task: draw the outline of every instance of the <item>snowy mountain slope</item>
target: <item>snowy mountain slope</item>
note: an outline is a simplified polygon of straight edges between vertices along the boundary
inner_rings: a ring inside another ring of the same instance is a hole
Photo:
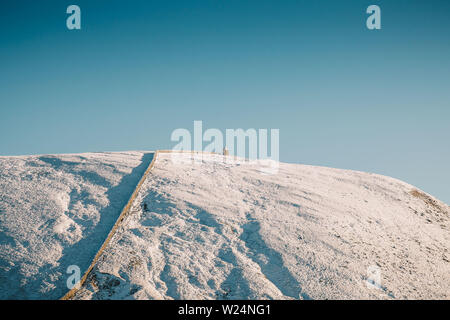
[[[132,213],[112,239],[87,281],[74,298],[81,299],[263,299],[373,299],[450,298],[450,222],[448,206],[407,184],[392,178],[361,172],[292,164],[281,164],[279,174],[263,175],[256,164],[243,163],[225,164],[221,155],[204,155],[201,164],[173,162],[170,154],[159,154],[153,169],[143,186],[132,208]],[[367,284],[367,278],[375,280],[379,271],[380,279],[379,287]],[[178,154],[178,160],[191,158],[190,154]]]
[[[66,284],[68,265],[78,265],[83,273],[89,265],[153,157],[153,153],[129,152],[127,153],[93,153],[74,155],[11,157],[0,157],[0,299],[58,299],[68,291]]]

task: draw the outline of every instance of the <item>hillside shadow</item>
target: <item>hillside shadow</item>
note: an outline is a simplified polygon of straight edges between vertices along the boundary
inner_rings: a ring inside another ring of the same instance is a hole
[[[238,265],[237,259],[231,248],[225,246],[225,247],[221,249],[218,255],[219,259],[224,262],[232,265],[232,268],[226,279],[220,284],[220,288],[215,292],[216,299],[223,300],[230,300],[241,299],[245,300],[250,299],[255,299],[255,296],[250,288],[248,280],[243,276],[242,266]]]
[[[249,250],[250,256],[251,259],[260,266],[262,272],[268,280],[269,280],[286,296],[296,299],[300,297],[305,300],[310,300],[311,298],[307,294],[303,292],[300,284],[291,273],[284,263],[281,254],[266,244],[260,233],[260,224],[258,221],[251,219],[248,223],[243,226],[243,232],[240,239],[243,240]]]
[[[109,188],[106,194],[110,204],[99,212],[100,220],[93,229],[78,242],[68,247],[64,248],[61,259],[57,263],[57,267],[50,265],[46,265],[40,268],[39,277],[31,286],[35,287],[36,296],[27,298],[48,299],[57,299],[62,297],[69,290],[65,282],[70,275],[65,272],[70,265],[76,265],[81,269],[81,277],[87,269],[106,238],[129,199],[144,173],[153,159],[154,152],[143,154],[140,165],[134,168],[130,174],[124,176],[116,187],[111,187],[110,183],[94,172],[90,172],[82,177],[95,184]],[[47,280],[55,273],[61,274],[58,281],[55,282],[55,287],[44,296],[39,293],[39,287],[43,281]],[[60,167],[65,163],[58,159],[50,158],[40,159],[45,162],[50,163],[56,167]],[[72,202],[80,200],[80,195],[76,197],[71,198],[70,208],[74,207]]]

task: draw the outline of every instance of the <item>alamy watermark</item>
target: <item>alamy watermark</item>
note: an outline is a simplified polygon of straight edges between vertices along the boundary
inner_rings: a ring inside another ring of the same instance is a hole
[[[66,21],[66,25],[69,30],[80,30],[81,28],[81,10],[79,6],[77,5],[71,5],[67,7],[66,13],[71,15],[67,17]]]
[[[77,5],[69,5],[66,10],[66,13],[71,15],[66,18],[66,25],[69,30],[81,30],[81,8]],[[371,5],[366,8],[366,13],[370,15],[366,21],[366,27],[370,30],[381,30],[381,8],[377,5]]]
[[[371,5],[367,8],[366,13],[371,15],[366,19],[366,25],[369,30],[380,30],[381,28],[381,10],[379,6],[377,5]]]
[[[367,268],[367,275],[366,284],[367,288],[372,289],[382,289],[381,280],[381,269],[376,265],[372,265]]]
[[[76,288],[74,289],[79,289],[81,285],[80,281],[81,279],[81,271],[78,265],[71,265],[67,267],[66,273],[70,275],[67,279],[66,284],[68,289],[70,290]]]
[[[194,121],[193,135],[188,129],[182,128],[175,129],[171,135],[171,142],[178,142],[172,149],[172,151],[183,151],[187,152],[194,151],[200,151],[206,153],[215,153],[224,155],[224,162],[228,163],[245,162],[257,163],[261,172],[268,174],[277,174],[279,166],[279,129],[261,129],[257,129],[251,128],[246,130],[242,129],[226,129],[224,134],[220,129],[212,128],[203,131],[203,121]],[[176,162],[187,161],[173,153],[172,160]],[[191,161],[196,162],[202,159],[202,154],[195,154]]]

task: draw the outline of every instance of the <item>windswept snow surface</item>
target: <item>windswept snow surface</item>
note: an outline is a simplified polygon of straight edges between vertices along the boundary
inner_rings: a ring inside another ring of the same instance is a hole
[[[125,219],[123,226],[115,235],[85,284],[74,298],[79,299],[367,299],[413,299],[450,298],[450,229],[449,206],[399,180],[375,174],[294,164],[281,164],[277,174],[263,175],[257,164],[240,161],[228,165],[220,155],[205,155],[200,163],[190,163],[191,154],[159,154],[154,167],[144,184],[132,208],[132,214]]]
[[[84,272],[90,264],[153,157],[153,153],[130,152],[128,153],[94,153],[75,155],[13,157],[0,157],[0,299],[58,299],[68,291],[66,283],[68,266],[76,265]]]

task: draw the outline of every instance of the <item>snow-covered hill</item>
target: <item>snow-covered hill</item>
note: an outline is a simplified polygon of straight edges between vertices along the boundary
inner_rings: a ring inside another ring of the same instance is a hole
[[[84,271],[89,265],[153,157],[153,153],[130,152],[128,153],[96,153],[77,155],[14,157],[0,157],[0,299],[58,299],[68,291],[66,284],[68,266],[77,265]]]
[[[241,162],[226,165],[220,155],[204,155],[201,164],[173,162],[170,154],[159,154],[152,172],[144,184],[123,227],[113,238],[87,282],[74,298],[81,299],[266,299],[360,299],[450,298],[450,222],[448,206],[403,182],[376,174],[292,164],[281,164],[279,173],[274,175],[261,175],[258,165]],[[191,159],[191,154],[179,154],[178,159]],[[367,283],[368,278],[376,281],[379,287]],[[375,279],[379,271],[381,282]]]
[[[75,299],[266,299],[307,299],[450,298],[450,210],[447,205],[403,182],[379,175],[345,170],[281,163],[278,174],[263,175],[257,164],[241,161],[231,164],[225,163],[222,155],[204,155],[201,163],[191,163],[191,154],[159,154],[154,167],[141,189],[129,215],[110,242],[84,286],[76,295]],[[152,158],[152,153],[116,153],[31,157],[0,157],[0,298],[59,298],[66,292],[67,266],[78,265],[84,271],[99,248]],[[379,287],[368,284],[367,279],[375,279],[378,272],[380,276]]]

